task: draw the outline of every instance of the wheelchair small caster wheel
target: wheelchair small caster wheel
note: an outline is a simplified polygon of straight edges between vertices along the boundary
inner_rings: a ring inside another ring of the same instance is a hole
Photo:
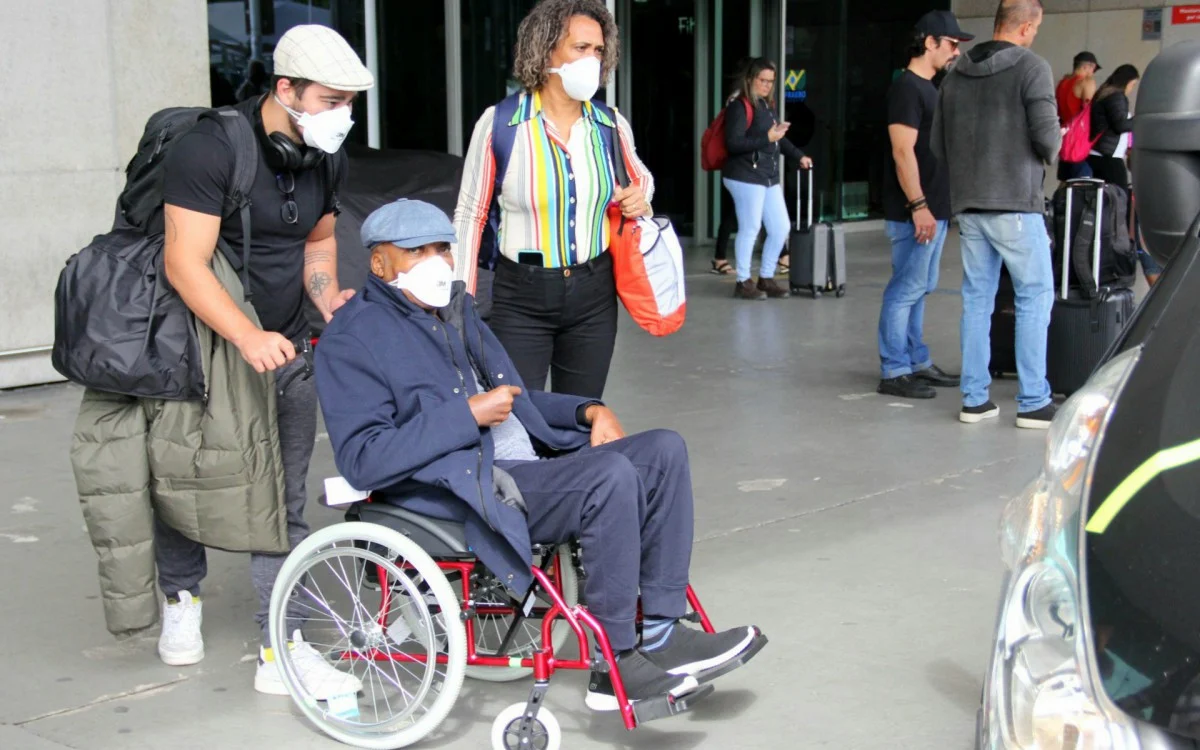
[[[522,737],[522,722],[527,705],[526,701],[510,705],[499,714],[492,725],[491,744],[493,750],[561,750],[562,735],[560,725],[552,713],[542,704],[531,723],[527,734]]]

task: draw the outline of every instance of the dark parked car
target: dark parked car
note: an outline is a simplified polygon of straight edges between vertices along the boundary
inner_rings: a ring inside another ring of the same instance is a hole
[[[978,748],[1112,750],[1200,748],[1200,42],[1188,42],[1167,49],[1147,68],[1137,101],[1134,140],[1134,184],[1148,250],[1168,267],[1084,388],[1064,405],[1051,427],[1043,470],[1026,491],[1006,508],[1001,530],[1002,555],[1008,567],[978,722]]]

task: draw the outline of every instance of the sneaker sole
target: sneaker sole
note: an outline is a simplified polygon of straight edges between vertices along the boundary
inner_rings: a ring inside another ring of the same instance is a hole
[[[676,676],[692,676],[697,673],[712,669],[736,658],[744,652],[752,643],[755,637],[755,630],[751,627],[747,627],[745,638],[736,646],[717,656],[711,658],[682,665],[668,670],[668,674]]]
[[[255,690],[262,694],[285,697],[290,695],[287,687],[281,679],[256,674],[254,684]],[[345,690],[330,692],[312,696],[314,700],[325,701],[330,697],[338,695],[350,694],[349,685]],[[354,691],[354,695],[361,691],[361,684],[358,690]]]
[[[615,694],[600,693],[589,690],[585,696],[585,705],[591,710],[597,712],[613,712],[618,711],[620,707]],[[690,675],[682,679],[678,685],[667,692],[674,699],[699,689],[699,682]]]
[[[937,394],[935,391],[924,395],[919,395],[908,393],[901,393],[877,388],[877,394],[898,398],[904,398],[914,400],[928,400],[936,398]]]
[[[997,408],[987,412],[975,414],[960,412],[959,417],[959,421],[966,424],[975,424],[983,421],[987,419],[997,418],[999,415],[999,409]]]
[[[168,666],[190,666],[198,663],[204,659],[205,653],[204,648],[201,644],[200,648],[190,651],[174,652],[164,651],[161,647],[158,651],[161,661]]]
[[[1051,424],[1051,421],[1040,419],[1028,419],[1018,416],[1016,420],[1016,426],[1023,429],[1042,430],[1048,430]]]

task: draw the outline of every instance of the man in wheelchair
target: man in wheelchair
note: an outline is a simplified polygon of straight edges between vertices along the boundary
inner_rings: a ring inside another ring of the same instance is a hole
[[[603,624],[617,657],[625,689],[631,700],[686,693],[748,652],[759,632],[751,626],[710,634],[683,625],[693,529],[693,499],[687,448],[678,434],[660,429],[627,437],[612,411],[596,400],[525,389],[504,348],[478,316],[464,284],[453,280],[454,228],[442,210],[421,201],[399,200],[376,210],[362,225],[362,241],[370,251],[370,275],[363,291],[342,308],[322,336],[315,360],[318,395],[339,470],[349,483],[422,514],[465,522],[468,542],[478,558],[519,601],[531,586],[531,546],[576,540],[580,543],[588,610]],[[586,704],[597,711],[619,708],[607,672],[592,671]],[[639,591],[644,615],[640,644],[635,627]],[[496,492],[498,479],[510,490]]]

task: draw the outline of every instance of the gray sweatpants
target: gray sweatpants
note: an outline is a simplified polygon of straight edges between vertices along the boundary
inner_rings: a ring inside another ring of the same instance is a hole
[[[293,548],[310,533],[304,515],[307,498],[306,480],[315,441],[317,425],[317,398],[314,379],[297,377],[291,380],[284,394],[277,399],[278,425],[285,484],[285,495],[289,540]],[[175,597],[181,591],[187,591],[194,596],[199,596],[200,583],[207,574],[207,560],[204,546],[189,539],[155,517],[155,549],[160,589],[167,598]],[[286,556],[253,553],[250,562],[252,583],[258,595],[259,605],[255,617],[262,633],[262,645],[270,646],[268,627],[269,606],[275,580]],[[284,379],[293,368],[303,367],[303,360],[298,358],[277,372],[277,379]],[[301,626],[303,619],[294,607],[290,612],[288,632]]]

